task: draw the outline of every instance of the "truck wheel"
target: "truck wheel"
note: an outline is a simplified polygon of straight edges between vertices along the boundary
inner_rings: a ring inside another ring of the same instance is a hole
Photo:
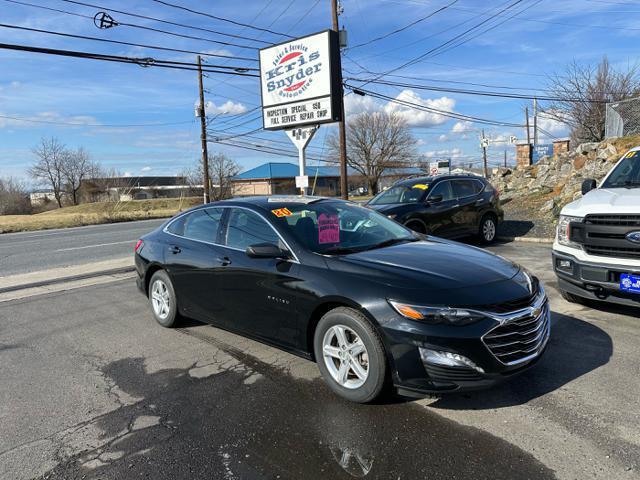
[[[584,299],[581,297],[568,292],[563,290],[559,290],[560,293],[563,299],[570,303],[579,304],[584,304]]]

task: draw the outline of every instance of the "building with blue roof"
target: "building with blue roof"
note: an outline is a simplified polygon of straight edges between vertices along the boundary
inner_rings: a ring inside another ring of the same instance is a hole
[[[297,164],[286,162],[268,162],[236,175],[232,180],[234,196],[261,195],[288,194],[297,194],[298,190],[295,185],[295,178],[299,173],[299,168]],[[339,185],[339,171],[338,167],[320,166],[307,166],[305,172],[309,179],[309,186],[315,195],[330,196],[336,196],[340,194]]]

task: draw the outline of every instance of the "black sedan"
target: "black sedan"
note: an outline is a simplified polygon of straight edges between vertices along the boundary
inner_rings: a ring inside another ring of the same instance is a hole
[[[418,396],[426,392],[455,391],[492,385],[534,364],[545,350],[550,332],[550,315],[546,294],[537,279],[509,261],[476,248],[418,234],[372,210],[343,200],[310,197],[280,197],[274,196],[216,202],[183,212],[140,240],[134,249],[138,286],[148,297],[156,321],[167,328],[178,324],[181,317],[190,317],[251,337],[316,361],[325,380],[334,391],[351,401],[370,402],[387,386],[394,385],[402,394]]]
[[[473,175],[441,175],[443,176],[410,178],[396,183],[387,190],[380,193],[370,200],[366,205],[420,233],[431,234],[450,239],[468,236],[476,236],[485,243],[490,243],[495,239],[498,223],[503,220],[504,214],[499,201],[499,192],[484,178]]]

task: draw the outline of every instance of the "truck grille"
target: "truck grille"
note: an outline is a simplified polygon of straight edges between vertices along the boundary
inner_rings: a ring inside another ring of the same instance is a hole
[[[587,215],[585,221],[586,224],[595,225],[610,225],[615,226],[640,227],[640,215]]]
[[[570,229],[570,239],[583,245],[585,252],[591,255],[598,256],[623,258],[640,259],[640,245],[634,244],[626,239],[627,234],[640,228],[640,215],[587,215],[584,222],[572,222]]]
[[[491,353],[501,362],[506,365],[515,365],[529,361],[539,355],[547,343],[550,333],[550,318],[548,301],[538,309],[532,307],[512,314],[511,318],[504,319],[501,324],[485,335],[482,340]]]

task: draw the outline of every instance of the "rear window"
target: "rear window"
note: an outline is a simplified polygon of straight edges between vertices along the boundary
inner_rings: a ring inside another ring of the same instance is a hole
[[[400,185],[394,186],[379,194],[370,201],[370,204],[374,205],[395,204],[404,204],[417,203],[421,201],[425,195],[430,185],[416,181],[416,183],[411,185]]]

